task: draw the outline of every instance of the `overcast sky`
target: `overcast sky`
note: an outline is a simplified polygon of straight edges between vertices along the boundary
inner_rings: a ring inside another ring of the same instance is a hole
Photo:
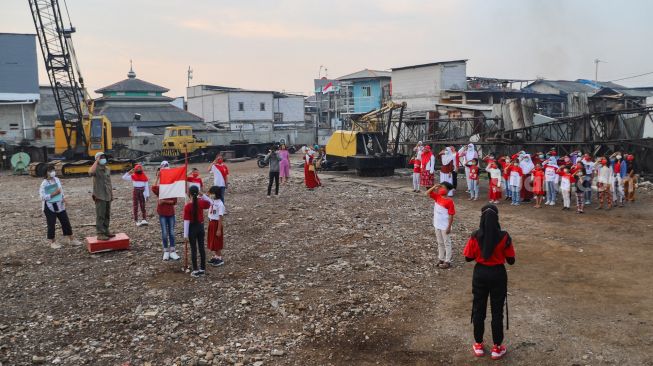
[[[365,68],[380,69],[455,59],[468,59],[467,76],[533,79],[537,77],[560,79],[594,78],[594,58],[608,61],[599,65],[599,79],[610,80],[653,71],[653,24],[650,17],[653,12],[653,1],[643,0],[606,1],[524,0],[319,0],[67,0],[73,25],[77,28],[74,43],[86,83],[91,91],[125,78],[132,58],[137,77],[171,89],[169,96],[185,96],[186,72],[189,65],[194,71],[193,84],[209,84],[265,90],[279,90],[309,94],[322,64],[327,68],[329,77],[337,77]],[[0,7],[0,32],[35,33],[27,0],[2,0]],[[619,82],[629,86],[653,86],[653,75]],[[48,83],[42,68],[39,77],[43,85]]]

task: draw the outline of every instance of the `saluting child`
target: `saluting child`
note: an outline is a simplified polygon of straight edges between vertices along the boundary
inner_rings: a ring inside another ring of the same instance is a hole
[[[486,168],[486,170],[490,176],[489,183],[489,202],[491,203],[498,204],[501,197],[502,171],[497,167],[497,162],[491,161]]]
[[[419,192],[420,190],[420,186],[421,166],[421,162],[417,157],[417,155],[413,155],[413,156],[409,162],[409,164],[413,165],[412,184],[413,182],[413,192]]]
[[[132,196],[133,202],[133,217],[137,227],[149,224],[146,220],[147,215],[146,214],[145,202],[149,196],[149,180],[143,169],[142,165],[136,164],[134,168],[126,173],[122,177],[123,180],[132,182],[133,188]],[[139,206],[142,213],[142,220],[138,221]]]
[[[225,207],[220,196],[221,191],[218,187],[214,186],[209,189],[209,195],[203,195],[202,199],[210,203],[210,207],[208,213],[209,219],[209,223],[207,235],[207,246],[209,250],[214,252],[213,257],[209,260],[209,264],[216,267],[225,264],[222,255],[222,251],[224,244],[224,231],[223,220],[225,211]]]
[[[585,167],[579,158],[576,163],[572,169],[571,173],[575,181],[575,191],[576,197],[577,209],[576,213],[580,214],[584,213],[584,202],[585,192],[587,189],[591,189],[591,185],[589,181],[585,179],[586,173]]]
[[[204,235],[205,235],[203,210],[210,209],[210,203],[205,200],[198,199],[199,194],[199,190],[195,185],[188,189],[191,200],[184,207],[183,217],[184,221],[184,238],[185,242],[189,243],[191,248],[191,252],[192,268],[191,277],[198,277],[205,274],[205,260]],[[198,250],[200,255],[200,262],[198,268],[197,257]]]
[[[570,210],[570,197],[572,185],[574,182],[574,178],[570,173],[570,169],[568,165],[564,165],[559,169],[558,173],[560,176],[560,188],[561,194],[563,198],[563,206],[562,210]]]
[[[452,242],[450,237],[455,211],[455,206],[453,200],[448,197],[448,193],[453,189],[453,185],[448,182],[443,182],[438,185],[433,186],[427,190],[426,195],[434,200],[434,210],[433,223],[436,235],[436,240],[438,244],[438,267],[444,269],[450,268],[452,257]]]
[[[198,169],[193,167],[191,173],[187,178],[188,185],[189,187],[193,186],[197,186],[200,191],[204,190],[203,189],[203,182]]]
[[[545,174],[540,163],[537,163],[532,173],[533,185],[533,193],[535,197],[536,201],[535,208],[541,208],[541,206],[545,192],[544,191],[544,178]]]
[[[520,205],[520,197],[521,183],[523,176],[523,172],[519,165],[519,160],[513,160],[512,165],[507,167],[506,169],[509,176],[509,181],[512,200],[511,204],[516,206]]]
[[[214,183],[213,185],[218,187],[221,191],[221,197],[224,204],[225,201],[225,192],[228,185],[228,180],[229,170],[227,166],[224,162],[222,155],[218,154],[208,170],[209,172],[213,173],[214,179]]]
[[[468,171],[468,175],[470,186],[469,188],[470,198],[469,200],[478,200],[479,194],[479,176],[478,159],[474,158],[469,163]]]

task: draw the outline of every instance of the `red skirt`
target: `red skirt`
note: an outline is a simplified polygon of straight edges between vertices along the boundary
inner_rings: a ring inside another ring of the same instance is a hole
[[[309,165],[305,163],[304,168],[305,184],[307,188],[312,189],[317,187],[321,185],[320,181],[315,171],[310,171],[309,169]]]
[[[539,178],[534,178],[533,181],[533,194],[537,196],[542,196],[545,194],[543,182],[543,179]]]
[[[434,184],[434,174],[431,174],[428,170],[424,169],[420,174],[420,186],[429,188],[433,186]]]
[[[501,189],[498,186],[499,181],[498,178],[493,178],[495,179],[490,179],[489,194],[489,200],[492,201],[496,201],[501,199],[502,193]]]
[[[219,220],[210,220],[209,222],[207,234],[207,248],[212,251],[216,252],[223,249],[224,241],[224,229],[221,234],[222,235],[216,236]]]

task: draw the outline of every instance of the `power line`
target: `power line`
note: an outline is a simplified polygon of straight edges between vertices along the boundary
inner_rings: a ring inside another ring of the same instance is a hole
[[[653,70],[652,72],[649,72],[632,76],[622,78],[611,80],[612,82],[617,81],[618,81],[635,78],[648,75],[651,74],[653,74]]]

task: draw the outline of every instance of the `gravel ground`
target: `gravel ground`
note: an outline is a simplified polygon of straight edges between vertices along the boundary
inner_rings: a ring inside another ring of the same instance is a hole
[[[461,364],[485,362],[471,358],[471,327],[469,323],[471,265],[462,263],[460,254],[466,238],[477,223],[481,202],[467,202],[459,193],[454,234],[454,268],[445,271],[433,267],[437,250],[431,225],[432,205],[427,197],[410,192],[409,177],[358,178],[350,174],[324,174],[322,189],[306,192],[298,175],[281,189],[281,197],[266,199],[264,192],[268,173],[251,162],[232,164],[231,188],[226,197],[228,213],[225,225],[225,266],[209,269],[206,278],[194,279],[181,271],[179,262],[161,262],[160,233],[153,200],[149,202],[150,226],[136,228],[131,220],[131,197],[129,184],[114,176],[115,197],[111,229],[129,234],[132,250],[91,255],[83,247],[66,245],[55,251],[44,242],[45,226],[37,194],[39,178],[0,176],[0,240],[2,244],[0,282],[4,291],[0,317],[0,365],[49,364],[72,365],[286,365]],[[651,364],[647,356],[653,337],[651,274],[645,267],[651,247],[651,198],[647,193],[634,206],[609,212],[590,212],[581,218],[552,208],[536,210],[526,207],[501,207],[502,222],[515,239],[518,261],[510,272],[511,328],[507,333],[510,364],[624,365]],[[63,179],[76,238],[94,235],[94,207],[89,195],[90,178]],[[179,205],[177,231],[181,237]]]

